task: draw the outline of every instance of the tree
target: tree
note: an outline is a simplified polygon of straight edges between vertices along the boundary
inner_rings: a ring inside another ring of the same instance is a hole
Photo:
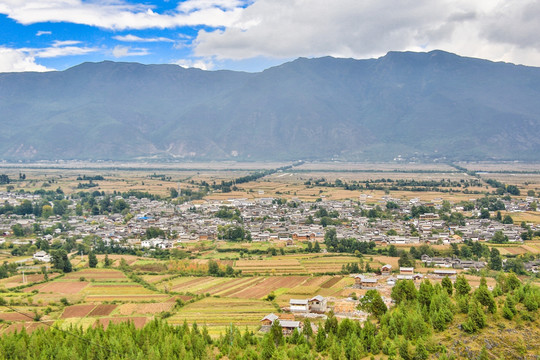
[[[283,340],[283,332],[279,320],[276,319],[272,324],[271,328],[270,329],[270,334],[275,345],[278,346],[282,344]]]
[[[97,264],[98,264],[98,260],[94,252],[92,250],[88,255],[88,259],[89,267],[92,268],[96,268]]]
[[[513,218],[509,215],[507,215],[509,214],[505,215],[502,221],[503,224],[514,224],[514,222]]]
[[[448,276],[445,276],[442,280],[442,287],[445,289],[449,296],[452,296],[453,292],[453,288],[452,283]]]
[[[361,298],[359,303],[358,308],[363,310],[369,313],[374,315],[375,317],[379,318],[387,312],[387,308],[382,298],[377,290],[368,290],[365,295]]]
[[[313,331],[310,320],[306,317],[303,321],[303,333],[308,339],[312,337],[313,335]]]
[[[429,279],[425,279],[421,284],[418,293],[418,299],[420,303],[420,304],[425,305],[429,307],[433,295],[434,289]]]
[[[270,333],[268,333],[263,339],[262,351],[261,355],[264,360],[268,360],[272,358],[276,350],[275,344],[272,337]]]
[[[398,253],[395,245],[390,245],[388,249],[388,256],[393,257],[397,257],[398,255]]]
[[[454,284],[454,288],[455,288],[457,294],[461,296],[468,295],[471,289],[471,287],[466,279],[464,275],[458,275]]]
[[[490,256],[490,262],[489,264],[491,269],[497,271],[502,270],[502,261],[499,250],[495,247],[491,249]]]
[[[208,274],[212,276],[218,276],[220,272],[220,270],[219,266],[217,262],[213,260],[209,260],[208,263]]]
[[[392,288],[391,297],[398,305],[402,302],[410,300],[415,300],[418,294],[413,281],[411,280],[398,280],[394,287]]]
[[[407,252],[403,251],[400,256],[398,263],[400,267],[414,267],[414,260],[410,258]]]
[[[488,209],[481,209],[481,211],[480,218],[483,219],[489,219],[490,217],[490,213]]]
[[[508,242],[508,237],[501,231],[497,231],[494,235],[491,240],[494,243],[499,243],[499,244]]]
[[[315,243],[313,247],[313,252],[315,253],[319,253],[321,250],[320,245],[318,241],[315,241]]]
[[[486,317],[482,308],[481,304],[475,299],[469,303],[469,309],[466,323],[462,324],[463,328],[466,332],[473,333],[485,327],[486,325]]]
[[[319,328],[318,332],[316,336],[315,343],[315,348],[317,352],[321,352],[325,350],[326,348],[326,335],[324,330],[323,327],[319,326]]]
[[[53,265],[53,268],[67,273],[72,271],[72,266],[69,259],[66,251],[62,249],[51,252],[51,261]]]
[[[12,230],[14,236],[19,237],[25,236],[24,235],[24,231],[23,227],[19,224],[16,224],[11,227],[11,231]]]
[[[109,259],[108,254],[106,254],[104,260],[104,267],[110,267],[112,265],[112,261]]]
[[[41,216],[44,218],[48,218],[54,214],[53,211],[52,207],[49,205],[43,205],[41,213]]]

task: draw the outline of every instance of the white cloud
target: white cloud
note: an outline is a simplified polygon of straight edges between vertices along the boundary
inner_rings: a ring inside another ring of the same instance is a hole
[[[40,72],[53,70],[54,69],[49,69],[44,66],[40,65],[35,62],[35,57],[30,55],[23,51],[16,49],[8,48],[4,47],[0,47],[0,72],[15,72],[32,71],[36,71]]]
[[[37,31],[36,36],[39,36],[37,37],[44,35],[50,35],[53,33],[50,31]]]
[[[405,0],[397,2],[393,0],[309,0],[258,0],[243,11],[231,26],[213,31],[200,30],[195,42],[194,56],[214,56],[218,59],[245,59],[260,56],[279,58],[328,55],[360,58],[381,56],[390,50],[406,50],[421,51],[439,49],[456,52],[462,55],[536,65],[540,65],[540,22],[540,3],[536,0],[507,1],[501,0],[438,0]]]
[[[128,46],[123,46],[119,45],[114,47],[112,51],[112,53],[115,58],[119,58],[133,56],[144,56],[149,54],[148,50],[143,48],[132,48]]]
[[[36,57],[41,58],[52,58],[57,57],[79,55],[83,55],[100,50],[96,48],[83,47],[69,46],[56,47],[58,46],[52,46],[52,47],[40,49],[35,49],[34,52]]]
[[[113,38],[119,41],[126,42],[174,42],[174,40],[164,37],[162,37],[142,38],[134,35],[128,34],[129,35],[119,36],[114,36]]]
[[[84,55],[92,52],[96,52],[101,49],[81,46],[74,46],[81,43],[80,41],[68,40],[63,41],[55,40],[50,47],[42,48],[22,48],[18,50],[37,58],[52,58],[66,56],[80,55]]]
[[[211,60],[205,59],[181,59],[173,63],[184,68],[197,68],[203,70],[212,70],[215,66],[215,65]]]
[[[217,0],[213,1],[191,0],[180,3],[179,7],[174,11],[161,14],[153,11],[153,6],[142,4],[133,4],[120,0],[96,0],[92,1],[72,0],[0,0],[0,13],[5,14],[10,18],[24,25],[45,22],[67,22],[117,30],[130,29],[163,28],[172,28],[182,26],[189,26],[204,25],[212,27],[231,26],[239,17],[243,10],[241,6],[247,1],[235,0]]]

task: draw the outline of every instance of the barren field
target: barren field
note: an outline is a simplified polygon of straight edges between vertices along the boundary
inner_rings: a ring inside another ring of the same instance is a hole
[[[86,316],[97,306],[92,304],[93,305],[74,305],[66,307],[63,312],[61,318],[81,318]]]
[[[84,269],[82,270],[65,275],[64,279],[68,280],[75,279],[79,279],[83,276],[86,280],[105,281],[129,281],[126,277],[121,271],[112,269]]]
[[[106,316],[110,314],[117,306],[118,305],[112,304],[101,304],[103,305],[98,305],[87,315],[90,316]]]
[[[88,282],[72,281],[74,282],[62,281],[52,282],[37,285],[30,287],[24,289],[25,292],[30,292],[35,289],[42,293],[62,294],[66,294],[70,295],[79,293],[82,290],[89,284]]]

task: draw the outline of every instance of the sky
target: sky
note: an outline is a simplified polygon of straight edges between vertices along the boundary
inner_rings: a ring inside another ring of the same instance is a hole
[[[131,0],[0,0],[0,72],[39,71],[63,70],[86,61],[97,62],[105,60],[161,64],[165,63],[211,70],[227,69],[256,72],[296,58],[329,56],[361,59],[382,57],[389,51],[428,51],[438,49],[466,56],[540,67],[540,0],[243,0],[167,0],[153,1]]]

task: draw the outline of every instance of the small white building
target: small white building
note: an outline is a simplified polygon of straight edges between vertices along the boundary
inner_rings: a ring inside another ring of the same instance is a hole
[[[290,299],[290,311],[293,312],[309,312],[309,307],[308,300],[306,299]]]
[[[33,259],[39,261],[49,263],[51,260],[50,255],[44,251],[38,251],[33,255]]]

